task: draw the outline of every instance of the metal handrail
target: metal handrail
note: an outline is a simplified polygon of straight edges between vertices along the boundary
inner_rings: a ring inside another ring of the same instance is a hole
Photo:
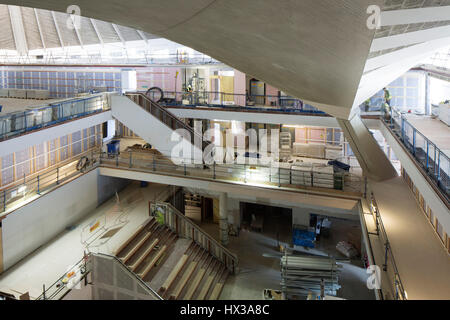
[[[299,112],[326,115],[326,113],[308,104],[304,104],[302,100],[289,96],[267,95],[254,95],[230,93],[215,91],[197,91],[191,92],[163,91],[164,97],[169,99],[164,99],[158,103],[162,105],[167,106],[209,106],[236,110],[238,108],[242,108],[246,110],[258,111],[262,111],[266,109],[256,106],[249,106],[247,102],[270,101],[270,110],[274,112]],[[233,102],[232,106],[226,103],[226,102]],[[184,100],[188,100],[187,104],[182,101]],[[288,105],[286,104],[293,104],[294,106]],[[212,97],[220,97],[217,99]],[[277,106],[281,109],[276,109]],[[260,103],[255,105],[262,105]]]
[[[215,162],[205,167],[202,165],[189,165],[192,161],[188,158],[172,158],[172,161],[167,158],[158,155],[137,153],[139,157],[133,156],[134,152],[122,152],[121,155],[101,153],[100,158],[100,165],[104,167],[124,167],[128,169],[134,168],[152,172],[163,172],[175,176],[188,176],[194,178],[217,180],[225,181],[229,180],[232,181],[255,182],[259,184],[267,184],[271,186],[279,186],[308,187],[326,189],[341,190],[345,192],[353,192],[359,195],[362,194],[364,186],[360,177],[349,173],[322,173],[312,171],[312,167],[307,172],[296,168],[291,165],[287,168],[277,167],[273,167],[269,165],[253,164],[216,164]],[[175,161],[180,164],[174,164]],[[187,160],[185,164],[183,160]]]
[[[57,279],[54,283],[47,287],[43,286],[43,293],[35,300],[51,300],[59,294],[62,290],[66,288],[66,286],[60,284],[64,284],[62,280],[66,277],[67,273],[64,273],[62,276]],[[86,257],[82,257],[77,263],[76,262],[70,270],[74,270],[75,269],[84,263],[86,268],[82,278],[80,278],[80,282],[89,272],[87,270],[87,262]],[[54,292],[50,294],[49,293],[52,289],[56,288]]]
[[[230,258],[233,264],[233,272],[236,272],[238,264],[238,259],[237,255],[229,250],[194,223],[183,214],[170,203],[157,201],[153,203],[157,204],[155,205],[165,206],[169,207],[173,214],[174,214],[193,229],[201,234],[222,251]],[[166,221],[164,222],[168,225]],[[201,245],[200,243],[197,244]]]
[[[116,262],[130,274],[142,285],[148,290],[151,291],[154,296],[159,300],[164,300],[163,298],[140,277],[134,272],[116,256],[103,253],[89,253],[89,256],[103,256],[114,259],[115,261]]]
[[[78,174],[84,173],[95,168],[99,165],[99,161],[96,161],[100,154],[100,149],[97,147],[77,155],[79,157],[72,157],[71,161],[58,164],[56,167],[36,175],[28,180],[24,176],[24,182],[19,185],[17,181],[15,185],[0,191],[0,213],[4,214],[7,210],[10,202],[14,203],[18,200],[17,195],[24,193],[20,196],[23,198],[33,195],[40,195],[46,191],[57,187],[66,181],[71,179]],[[76,167],[77,163],[83,156],[90,156],[91,161],[89,166],[83,171],[78,171]],[[65,172],[61,172],[61,168],[69,167],[72,166],[71,170]],[[27,202],[23,202],[25,205]],[[61,177],[64,173],[65,175]]]
[[[16,136],[70,120],[107,110],[110,108],[106,94],[97,94],[99,95],[90,96],[86,98],[76,98],[53,103],[49,105],[37,106],[21,112],[15,112],[9,113],[0,117],[0,141],[6,140]],[[88,105],[93,101],[94,105]],[[71,109],[67,110],[68,105]],[[71,110],[75,106],[75,110]]]
[[[194,146],[196,141],[202,141],[202,146],[204,150],[208,144],[204,141],[201,135],[196,132],[193,128],[186,124],[166,109],[146,96],[142,93],[126,93],[125,95],[140,106],[145,110],[157,118],[172,130],[183,129],[187,130],[190,134],[191,139],[190,141]]]
[[[450,196],[449,192],[450,182],[450,158],[422,133],[418,130],[407,120],[405,116],[393,108],[392,107],[391,117],[387,120],[382,114],[381,118],[390,130],[396,127],[401,132],[393,131],[418,163],[423,167],[427,174],[435,184],[448,203]],[[418,156],[417,151],[417,136],[419,135],[424,143],[425,150],[422,152],[426,152],[424,164]],[[407,132],[409,129],[412,130],[412,142]],[[448,167],[447,171],[442,166],[443,161],[447,163]],[[441,185],[442,182],[446,185]],[[434,153],[434,159],[432,156]]]
[[[74,270],[80,267],[84,262],[85,269],[79,281],[83,280],[92,270],[87,266],[91,267],[89,263],[92,256],[102,256],[106,257],[111,258],[130,274],[145,288],[150,291],[155,298],[159,300],[163,300],[163,298],[152,288],[118,258],[115,256],[103,253],[94,253],[90,252],[78,261],[70,270]],[[65,289],[71,290],[64,284],[62,280],[68,275],[66,273],[60,277],[52,284],[48,287],[46,289],[44,285],[43,293],[35,300],[53,300],[61,292]],[[66,295],[64,294],[58,299],[61,299]],[[50,294],[52,290],[56,290],[54,292]]]
[[[392,264],[394,271],[394,290],[396,293],[395,297],[397,301],[400,296],[402,300],[407,300],[406,293],[402,282],[400,276],[395,260],[394,254],[393,254],[385,227],[380,214],[379,209],[374,196],[372,192],[371,197],[371,201],[372,203],[370,207],[372,214],[375,212],[376,226],[376,231],[379,236],[381,230],[382,236],[386,239],[385,246],[385,259],[383,267],[383,271],[387,272],[388,256],[389,255],[391,259],[390,260]],[[397,284],[400,291],[399,293],[397,289]]]

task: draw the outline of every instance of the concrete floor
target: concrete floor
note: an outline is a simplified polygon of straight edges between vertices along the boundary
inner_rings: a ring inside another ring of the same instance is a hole
[[[401,278],[409,299],[450,299],[450,258],[444,247],[427,218],[420,208],[413,194],[401,176],[384,182],[374,183],[372,187],[379,209],[382,220],[385,227]],[[383,256],[375,257],[376,261],[379,267],[383,260]]]
[[[27,99],[5,98],[0,98],[0,105],[3,107],[1,113],[0,111],[0,116],[6,115],[6,114],[19,111],[25,111],[25,110],[39,106],[45,106],[51,103],[62,100],[60,99],[53,99],[43,100]]]
[[[264,288],[280,290],[280,260],[281,255],[277,248],[277,232],[279,236],[280,245],[291,246],[291,227],[292,217],[271,218],[266,215],[263,233],[241,229],[239,237],[230,237],[229,249],[238,255],[240,272],[235,276],[229,276],[220,297],[221,300],[235,299],[240,300],[261,300]],[[373,292],[366,288],[367,273],[359,259],[355,259],[349,263],[342,263],[343,267],[339,282],[342,287],[338,292],[338,296],[346,299],[369,300],[375,299]],[[338,241],[346,240],[348,231],[358,226],[360,222],[337,220],[333,219],[332,228],[329,239],[323,239],[318,243],[316,250],[307,252],[309,254],[315,254],[335,257],[341,259],[346,258],[338,252],[335,247]],[[215,238],[219,238],[219,229],[217,224],[203,223],[201,227]]]
[[[72,266],[82,258],[85,249],[81,242],[83,240],[81,230],[95,218],[106,214],[107,228],[120,227],[119,231],[110,238],[94,240],[89,248],[90,251],[111,254],[127,239],[132,235],[135,231],[148,217],[148,201],[153,200],[167,186],[151,184],[146,188],[140,188],[139,183],[134,182],[122,191],[119,196],[124,207],[124,214],[119,218],[118,214],[110,214],[116,203],[115,197],[113,197],[75,225],[75,229],[63,232],[52,241],[37,250],[0,276],[0,291],[11,292],[17,295],[29,291],[31,299],[37,298],[42,292],[43,284],[49,286],[68,270]]]
[[[450,127],[448,126],[437,118],[433,119],[432,117],[428,116],[422,116],[418,115],[406,114],[405,116],[408,121],[419,131],[423,134],[448,156],[450,157]]]

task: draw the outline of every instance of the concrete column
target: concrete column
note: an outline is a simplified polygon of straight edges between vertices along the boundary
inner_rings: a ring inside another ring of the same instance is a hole
[[[228,208],[228,223],[233,225],[236,227],[240,227],[241,214],[240,211],[240,202],[238,199],[228,198],[227,204]]]
[[[375,139],[362,121],[359,116],[355,116],[350,120],[346,120],[338,119],[338,122],[344,133],[365,175],[370,179],[377,181],[382,181],[391,179],[397,176],[397,172]]]
[[[219,222],[220,234],[220,240],[223,245],[227,246],[229,241],[228,236],[228,216],[227,193],[222,193],[220,194],[219,203],[219,212],[220,218]]]
[[[309,227],[310,219],[310,214],[308,209],[298,208],[293,208],[292,211],[292,224],[294,225],[298,225],[302,226]]]

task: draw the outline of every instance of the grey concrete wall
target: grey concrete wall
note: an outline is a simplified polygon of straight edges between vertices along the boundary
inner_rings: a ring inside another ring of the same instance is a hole
[[[237,227],[240,227],[241,223],[240,202],[239,200],[230,198],[227,198],[228,218],[228,223],[233,225]]]
[[[309,227],[310,217],[310,211],[309,209],[297,208],[293,208],[292,211],[292,223],[293,225],[297,225]]]
[[[119,192],[125,188],[130,182],[130,180],[126,179],[117,178],[104,176],[99,175],[97,181],[97,185],[98,203],[96,204],[100,205],[115,195],[116,192]]]
[[[122,179],[100,176],[96,169],[62,186],[13,212],[2,221],[3,254],[4,270],[6,270],[34,251],[54,238],[68,227],[76,223],[82,218],[93,211],[96,207],[108,199],[127,185],[130,181]]]
[[[67,227],[74,223],[97,207],[97,184],[98,170],[94,170],[57,189],[20,208],[9,215],[3,221],[3,254],[5,271],[26,256],[48,242],[60,233]]]

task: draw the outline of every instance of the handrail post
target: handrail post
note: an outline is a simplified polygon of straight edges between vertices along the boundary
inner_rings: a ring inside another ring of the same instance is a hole
[[[379,213],[377,207],[375,210],[375,214],[376,230],[377,236],[379,236]]]
[[[389,243],[390,242],[386,241],[385,246],[385,257],[383,266],[383,270],[386,271],[387,271],[388,254],[389,248]]]
[[[433,171],[435,172],[433,172],[436,177],[437,174],[437,169],[436,162],[437,164],[436,160],[436,156],[437,154],[436,145],[434,148],[434,160]]]
[[[129,161],[129,168],[132,168],[132,153],[130,150],[129,156],[130,154]]]
[[[56,184],[59,185],[59,168],[58,166],[56,170],[57,176]]]
[[[3,195],[3,211],[6,211],[6,190],[4,190]]]
[[[405,131],[404,127],[405,121],[402,115],[401,118],[401,134],[403,142],[405,142]]]
[[[213,179],[216,179],[216,163],[214,160],[213,167]]]
[[[40,195],[40,177],[38,174],[37,179],[37,194]]]
[[[440,169],[441,151],[439,151],[438,155],[438,159],[437,174],[437,180],[439,183],[440,178],[440,174],[441,170]]]
[[[281,187],[281,168],[279,165],[278,170],[278,187]]]
[[[292,185],[292,166],[290,166],[289,177],[289,184]]]

